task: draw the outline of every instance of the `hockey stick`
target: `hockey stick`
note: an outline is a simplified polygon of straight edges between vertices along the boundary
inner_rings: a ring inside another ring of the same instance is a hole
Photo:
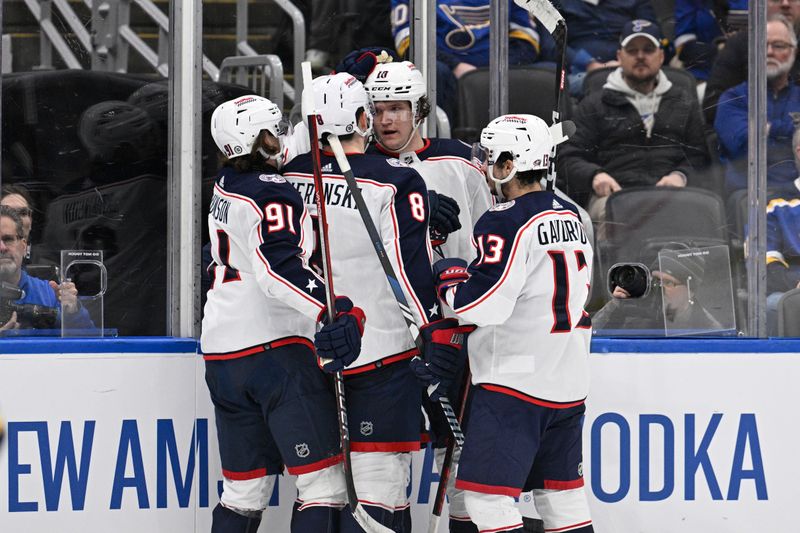
[[[302,97],[302,106],[308,114],[307,117],[313,169],[314,194],[319,226],[320,248],[326,292],[327,311],[330,324],[335,320],[335,303],[328,236],[328,228],[321,165],[319,145],[317,138],[317,115],[315,111],[311,67],[309,61],[301,64],[304,86]],[[334,374],[334,384],[338,423],[348,503],[356,521],[367,533],[392,533],[392,530],[379,523],[360,505],[355,488],[350,451],[350,441],[343,373],[339,371]]]
[[[567,31],[566,21],[550,0],[514,0],[517,5],[527,10],[529,14],[541,22],[554,39],[558,50],[556,64],[555,105],[552,114],[551,132],[554,138],[554,144],[551,153],[547,182],[547,190],[551,191],[555,188],[556,174],[556,146],[568,138],[574,131],[574,123],[570,132],[567,126],[559,122],[562,98],[566,84],[566,65]]]
[[[458,465],[461,453],[461,447],[455,447],[455,439],[451,438],[447,444],[438,486],[434,501],[431,518],[429,524],[428,533],[436,533],[438,529],[450,476],[454,465]],[[465,372],[458,416],[458,422],[462,424],[471,381],[471,374],[467,368]]]
[[[423,346],[418,327],[394,270],[390,262],[380,236],[368,210],[343,149],[337,136],[329,134],[327,141],[331,147],[341,171],[345,178],[348,188],[354,199],[358,210],[399,308],[419,354],[423,354]],[[446,418],[452,436],[459,448],[463,445],[464,436],[457,418],[448,398],[443,395],[438,400]],[[436,386],[430,386],[428,395]]]

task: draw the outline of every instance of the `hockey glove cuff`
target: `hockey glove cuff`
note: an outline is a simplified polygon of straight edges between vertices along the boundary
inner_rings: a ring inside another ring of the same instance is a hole
[[[448,289],[469,279],[470,275],[467,270],[467,265],[466,261],[456,258],[438,260],[433,266],[434,282],[437,293],[443,301],[446,301],[445,295]]]
[[[410,363],[412,370],[420,381],[428,387],[428,391],[432,400],[437,400],[440,396],[445,395],[453,380],[463,364],[465,353],[462,349],[467,334],[475,329],[475,326],[461,326],[455,318],[447,318],[427,324],[420,329],[420,334],[423,341],[423,349],[422,360],[416,358]]]
[[[460,212],[460,208],[455,200],[449,197],[432,190],[428,191],[430,216],[429,217],[429,224],[432,246],[438,246],[445,243],[447,235],[461,228],[461,224],[458,216]]]
[[[327,312],[321,321],[325,324],[320,331],[315,334],[314,343],[321,368],[327,372],[332,373],[340,371],[357,359],[360,353],[361,345],[361,338],[364,329],[365,315],[361,309],[354,306],[351,300],[346,297],[337,297],[335,303],[336,317],[333,323],[327,323]]]
[[[369,47],[352,51],[345,56],[335,68],[333,73],[339,73],[346,72],[354,77],[362,83],[364,83],[377,64],[391,62],[397,59],[396,54],[391,50],[378,47]]]

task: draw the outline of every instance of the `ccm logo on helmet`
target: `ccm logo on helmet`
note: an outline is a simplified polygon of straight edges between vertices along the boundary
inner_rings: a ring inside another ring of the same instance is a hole
[[[504,117],[502,121],[505,122],[509,122],[522,124],[526,124],[528,121],[526,118],[508,115]]]
[[[241,99],[236,101],[235,100],[235,105],[239,106],[243,105],[247,103],[254,102],[256,98],[249,97],[245,97]]]

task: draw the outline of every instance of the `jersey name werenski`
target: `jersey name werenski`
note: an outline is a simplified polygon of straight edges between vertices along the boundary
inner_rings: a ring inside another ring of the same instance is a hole
[[[579,241],[583,244],[587,244],[587,238],[582,225],[578,220],[551,220],[542,222],[537,225],[537,230],[538,240],[541,245],[546,245],[556,243],[575,241]]]
[[[324,183],[325,199],[325,204],[339,206],[356,210],[357,208],[355,201],[350,191],[345,183],[338,184]],[[314,204],[314,199],[315,189],[313,183],[294,182],[293,184],[307,205]]]
[[[214,193],[210,206],[210,214],[214,219],[227,224],[228,214],[230,206],[230,202],[224,198]]]

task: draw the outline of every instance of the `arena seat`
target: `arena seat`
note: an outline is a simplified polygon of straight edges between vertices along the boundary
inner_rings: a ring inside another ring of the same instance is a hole
[[[781,298],[778,305],[778,332],[780,337],[800,337],[800,289],[794,289],[785,293]]]
[[[508,69],[508,112],[530,114],[540,117],[549,124],[552,122],[552,112],[555,105],[554,85],[556,81],[556,73],[552,64],[544,65],[525,67],[513,67]],[[477,141],[481,130],[493,117],[489,117],[490,86],[489,68],[479,68],[463,75],[458,81],[458,114],[455,127],[453,131],[455,137],[469,143]],[[568,118],[571,114],[571,100],[566,94],[561,101],[562,118]]]

